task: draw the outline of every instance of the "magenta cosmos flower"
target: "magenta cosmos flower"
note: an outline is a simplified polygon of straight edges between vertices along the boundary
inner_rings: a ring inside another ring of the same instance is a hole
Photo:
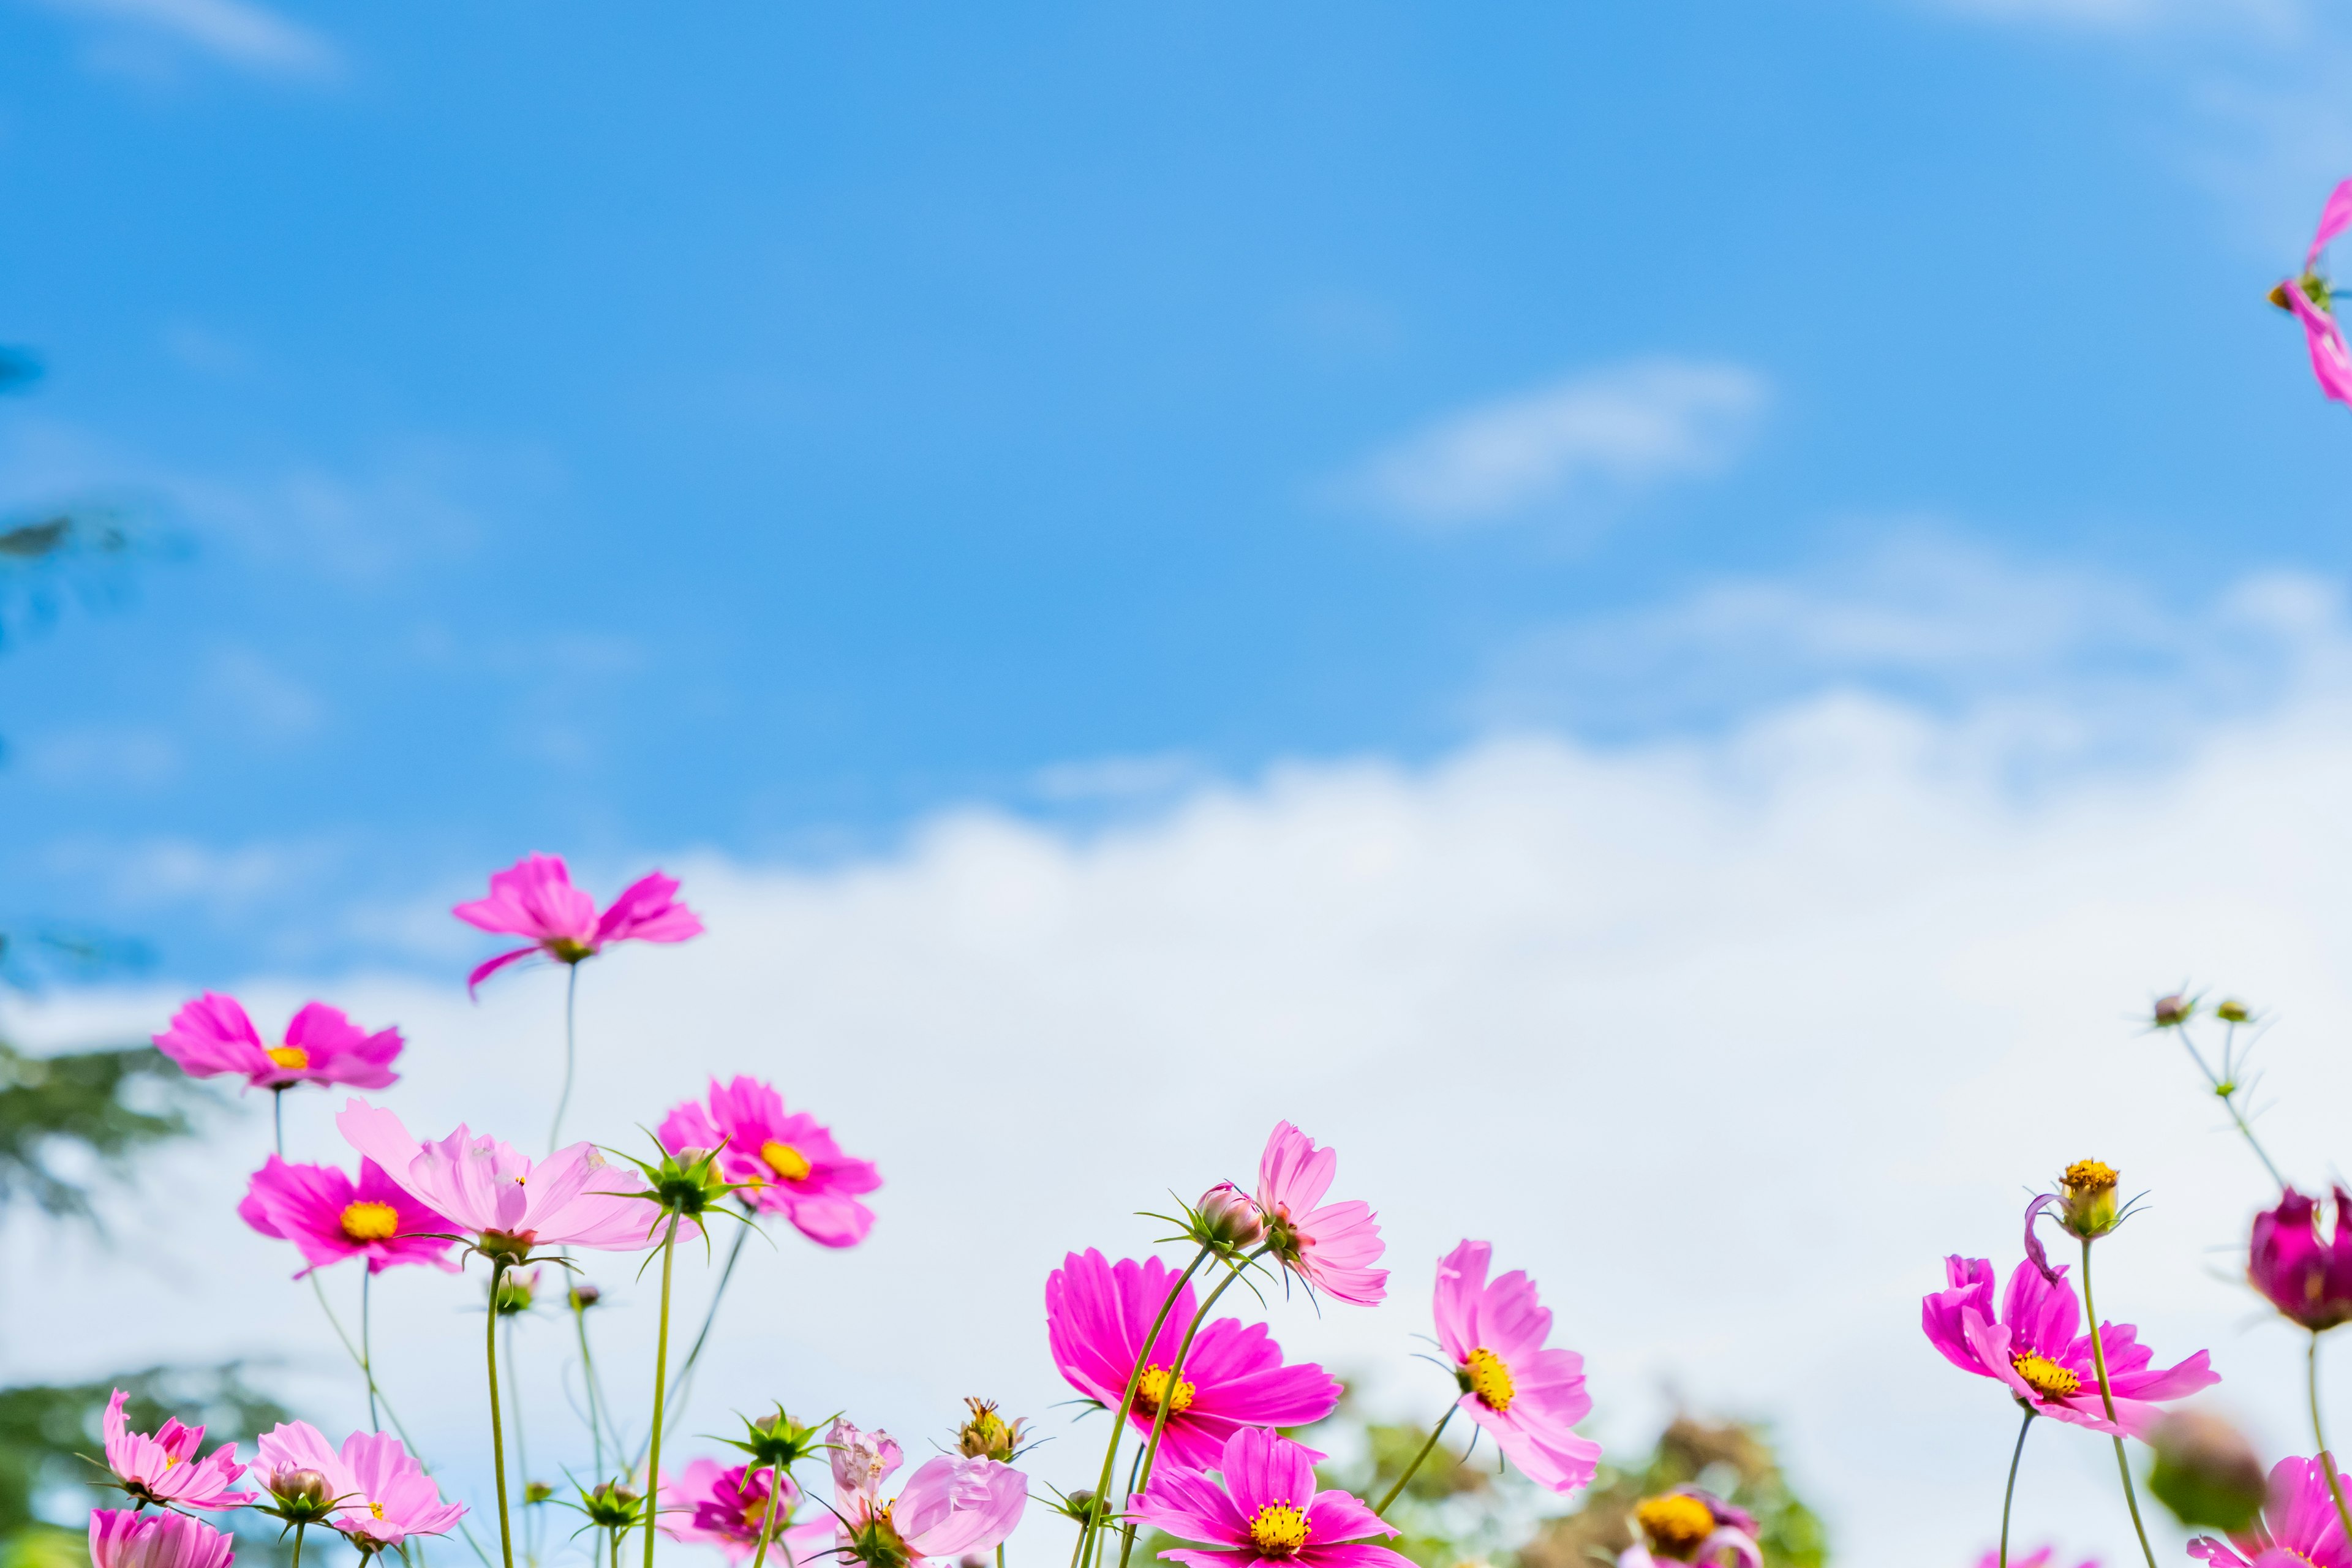
[[[128,1393],[115,1389],[102,1420],[103,1450],[107,1465],[123,1489],[141,1502],[184,1508],[223,1510],[252,1503],[257,1494],[229,1489],[247,1468],[237,1462],[236,1443],[224,1445],[201,1460],[195,1458],[205,1428],[188,1427],[170,1417],[153,1436],[130,1431],[125,1410]]]
[[[228,1073],[244,1073],[250,1087],[283,1089],[301,1082],[382,1089],[398,1081],[390,1066],[404,1047],[397,1027],[369,1035],[338,1009],[313,1000],[292,1016],[280,1044],[267,1046],[245,1009],[234,997],[209,991],[182,1007],[152,1042],[192,1077],[204,1078]]]
[[[1139,1522],[1204,1547],[1163,1551],[1161,1557],[1198,1568],[1239,1568],[1300,1563],[1315,1568],[1408,1568],[1411,1560],[1368,1539],[1398,1532],[1347,1491],[1316,1489],[1315,1466],[1324,1456],[1261,1427],[1244,1427],[1228,1438],[1213,1467],[1222,1473],[1222,1486],[1204,1472],[1157,1469],[1130,1514]]]
[[[1618,1568],[1656,1568],[1657,1563],[1730,1564],[1733,1568],[1762,1568],[1763,1558],[1756,1538],[1757,1522],[1753,1515],[1701,1489],[1688,1486],[1641,1500],[1632,1511],[1636,1538],[1618,1558]]]
[[[643,1180],[635,1170],[608,1163],[590,1142],[572,1144],[535,1163],[505,1142],[474,1135],[462,1124],[442,1142],[420,1145],[393,1113],[353,1098],[335,1121],[348,1142],[417,1202],[448,1218],[457,1231],[474,1233],[478,1250],[520,1259],[534,1247],[576,1247],[609,1250],[637,1250],[650,1246],[656,1212],[640,1193]]]
[[[732,1563],[740,1563],[754,1555],[767,1518],[772,1494],[769,1468],[740,1466],[723,1468],[709,1458],[692,1461],[677,1478],[666,1478],[661,1493],[662,1531],[681,1542],[719,1546]],[[782,1511],[772,1528],[771,1552],[778,1561],[795,1565],[832,1552],[837,1526],[829,1512],[800,1524],[793,1521],[804,1499],[788,1473],[782,1478]]]
[[[376,1548],[395,1545],[410,1536],[441,1534],[452,1528],[466,1511],[464,1504],[442,1502],[433,1480],[398,1438],[384,1433],[353,1432],[337,1451],[317,1428],[300,1421],[279,1425],[259,1436],[257,1469],[273,1476],[290,1470],[312,1470],[322,1476],[335,1506],[330,1523],[355,1542]]]
[[[2218,1568],[2352,1568],[2352,1548],[2347,1546],[2321,1458],[2292,1458],[2281,1460],[2270,1472],[2266,1499],[2260,1517],[2244,1531],[2231,1535],[2228,1543],[2207,1535],[2189,1542],[2189,1554]],[[2338,1484],[2352,1486],[2337,1469]]]
[[[2010,1568],[2051,1568],[2056,1559],[2056,1547],[2046,1544],[2029,1554],[2011,1553],[2009,1560]],[[2000,1568],[2000,1556],[1998,1551],[1989,1551],[1979,1560],[1978,1568]],[[2101,1568],[2100,1560],[2087,1557],[2076,1568]]]
[[[1161,1440],[1166,1461],[1192,1469],[1213,1467],[1235,1431],[1252,1426],[1291,1426],[1311,1424],[1330,1414],[1343,1388],[1318,1364],[1287,1365],[1265,1326],[1224,1317],[1202,1325],[1173,1383],[1170,1376],[1185,1328],[1198,1315],[1192,1286],[1186,1283],[1147,1354],[1144,1342],[1175,1281],[1175,1274],[1157,1258],[1109,1264],[1098,1250],[1070,1254],[1047,1280],[1045,1294],[1050,1350],[1056,1366],[1074,1389],[1116,1411],[1139,1361],[1145,1368],[1129,1416],[1137,1431],[1148,1433],[1163,1404],[1169,1412]]]
[[[228,1568],[233,1559],[233,1541],[228,1535],[194,1518],[171,1512],[143,1513],[137,1510],[93,1510],[89,1522],[89,1551],[92,1568]]]
[[[742,1075],[724,1085],[713,1079],[706,1103],[689,1100],[676,1107],[658,1128],[658,1140],[673,1155],[688,1149],[718,1150],[719,1171],[730,1182],[746,1184],[740,1194],[761,1212],[780,1214],[809,1238],[827,1247],[847,1247],[865,1239],[875,1215],[856,1196],[877,1190],[882,1183],[875,1164],[843,1154],[829,1130],[806,1113],[787,1114],[779,1092],[769,1084]]]
[[[1384,1298],[1387,1271],[1374,1267],[1385,1249],[1372,1209],[1362,1201],[1322,1204],[1337,1166],[1336,1149],[1320,1148],[1292,1124],[1284,1121],[1274,1130],[1261,1157],[1255,1200],[1265,1226],[1267,1245],[1273,1256],[1311,1288],[1352,1303],[1375,1306]]]
[[[683,942],[704,931],[699,917],[674,898],[679,883],[656,870],[628,886],[600,916],[590,895],[572,884],[562,858],[532,853],[507,870],[491,875],[489,897],[455,906],[454,915],[485,931],[524,936],[530,944],[497,955],[478,965],[468,976],[469,991],[497,970],[541,952],[556,961],[573,965],[614,942],[631,940],[666,943]]]
[[[991,1459],[942,1455],[919,1467],[893,1500],[879,1500],[878,1487],[899,1465],[899,1447],[884,1433],[865,1434],[845,1420],[836,1420],[828,1431],[837,1510],[842,1521],[836,1556],[878,1568],[904,1568],[909,1563],[988,1551],[1009,1537],[1020,1521],[1026,1501],[1025,1477],[1011,1466]]]
[[[1580,1353],[1545,1347],[1553,1319],[1523,1270],[1487,1282],[1491,1244],[1466,1239],[1438,1264],[1433,1313],[1441,1346],[1454,1363],[1463,1393],[1457,1405],[1488,1432],[1509,1459],[1536,1483],[1565,1494],[1591,1481],[1601,1447],[1573,1430],[1591,1411]]]
[[[1997,1321],[1993,1312],[1993,1272],[1988,1259],[1947,1258],[1948,1289],[1923,1299],[1923,1329],[1936,1348],[1961,1370],[1998,1380],[2029,1410],[2112,1435],[2142,1436],[2162,1414],[2159,1403],[2186,1396],[2219,1382],[2203,1350],[2168,1369],[2154,1370],[2151,1351],[2138,1343],[2132,1325],[2102,1324],[2101,1331],[2116,1410],[2115,1421],[2106,1420],[2089,1335],[2077,1335],[2081,1309],[2062,1264],[2050,1279],[2028,1258],[2010,1277]]]
[[[2332,290],[2318,271],[2319,259],[2326,246],[2352,225],[2352,179],[2337,184],[2325,206],[2300,277],[2281,281],[2271,292],[2271,300],[2294,314],[2305,331],[2315,377],[2326,397],[2352,404],[2352,356],[2332,310]]]
[[[2249,1277],[2252,1283],[2285,1315],[2315,1332],[2352,1320],[2352,1194],[2340,1186],[2335,1188],[2336,1220],[2332,1236],[2320,1235],[2318,1203],[2289,1188],[2275,1207],[2258,1215],[2253,1224],[2249,1252]]]
[[[402,1263],[428,1263],[455,1273],[460,1265],[448,1257],[454,1223],[408,1194],[372,1159],[362,1159],[357,1182],[339,1168],[321,1164],[292,1164],[273,1154],[254,1176],[237,1211],[251,1227],[265,1235],[294,1242],[307,1264],[294,1278],[353,1257],[365,1257],[370,1274]]]

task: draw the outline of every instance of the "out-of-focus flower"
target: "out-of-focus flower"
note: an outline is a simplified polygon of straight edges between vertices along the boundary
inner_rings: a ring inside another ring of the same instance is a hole
[[[1522,1270],[1488,1281],[1492,1247],[1486,1242],[1465,1240],[1438,1264],[1433,1312],[1441,1347],[1453,1362],[1462,1392],[1457,1406],[1492,1436],[1506,1456],[1533,1480],[1556,1492],[1566,1493],[1588,1483],[1594,1475],[1601,1447],[1573,1429],[1591,1410],[1579,1352],[1546,1347],[1553,1315],[1540,1304],[1535,1285]]]
[[[835,1418],[825,1436],[837,1507],[846,1511],[851,1500],[860,1497],[872,1498],[883,1481],[899,1468],[903,1457],[900,1446],[885,1431],[866,1432],[844,1418]]]
[[[898,1463],[898,1447],[881,1433],[866,1435],[845,1421],[836,1421],[827,1438],[832,1443],[837,1508],[842,1519],[836,1555],[877,1568],[904,1568],[912,1563],[991,1549],[1006,1539],[1018,1525],[1026,1503],[1026,1481],[1021,1471],[992,1459],[940,1455],[919,1467],[892,1500],[880,1501],[877,1488]]]
[[[229,1442],[200,1460],[195,1458],[205,1428],[186,1426],[169,1417],[153,1436],[130,1431],[126,1414],[127,1392],[117,1388],[111,1394],[102,1420],[103,1450],[107,1465],[124,1491],[142,1503],[222,1510],[253,1502],[256,1494],[229,1489],[247,1468],[236,1460],[236,1445]]]
[[[2158,1029],[2177,1027],[2194,1016],[2197,1005],[2196,997],[2176,993],[2158,997],[2151,1007],[2152,1023]]]
[[[2352,358],[2332,312],[2332,290],[2318,270],[2319,260],[2327,245],[2352,224],[2352,179],[2337,184],[2326,202],[2300,275],[2279,282],[2268,295],[2273,304],[2294,314],[2305,330],[2315,375],[2326,397],[2352,404]]]
[[[331,1501],[332,1527],[370,1549],[395,1545],[410,1536],[441,1534],[452,1528],[466,1511],[465,1504],[442,1502],[436,1484],[397,1437],[379,1432],[353,1432],[339,1451],[330,1446],[321,1432],[306,1423],[291,1422],[276,1426],[259,1437],[260,1464],[275,1474],[293,1470],[313,1470],[324,1478]]]
[[[129,1510],[94,1510],[89,1522],[89,1551],[92,1568],[228,1568],[233,1560],[233,1542],[230,1536],[194,1518],[168,1511],[149,1514]]]
[[[827,1247],[847,1247],[866,1238],[875,1215],[856,1196],[876,1191],[882,1184],[875,1164],[844,1155],[828,1129],[805,1112],[788,1114],[775,1088],[745,1075],[725,1084],[711,1080],[707,1103],[688,1100],[674,1108],[656,1131],[660,1143],[676,1155],[690,1150],[717,1150],[719,1167],[757,1210],[782,1215],[807,1237]]]
[[[2352,1547],[2347,1547],[2322,1458],[2289,1458],[2273,1467],[2261,1515],[2242,1531],[2232,1532],[2227,1542],[2210,1536],[2191,1540],[2188,1548],[2190,1556],[2219,1568],[2352,1568]],[[2352,1487],[2336,1469],[2337,1484]]]
[[[2112,1435],[2145,1436],[2163,1414],[2162,1402],[2181,1398],[2219,1382],[2203,1350],[2166,1370],[2153,1369],[2151,1351],[2137,1342],[2134,1326],[2105,1324],[2100,1327],[2116,1411],[2115,1421],[2106,1419],[2089,1335],[2077,1335],[2081,1308],[2061,1265],[2049,1279],[2028,1258],[2011,1273],[1995,1321],[1992,1269],[1988,1259],[1947,1258],[1948,1289],[1923,1298],[1923,1329],[1935,1347],[1958,1368],[1999,1381],[2029,1410]]]
[[[1222,1474],[1222,1485],[1202,1471],[1159,1468],[1129,1511],[1134,1520],[1184,1542],[1203,1543],[1161,1552],[1162,1557],[1197,1568],[1255,1568],[1258,1564],[1305,1564],[1311,1568],[1408,1568],[1411,1560],[1370,1539],[1398,1533],[1360,1500],[1343,1490],[1317,1490],[1315,1466],[1324,1456],[1261,1427],[1244,1427],[1229,1436],[1213,1468]]]
[[[2287,1317],[2315,1333],[2352,1320],[2352,1194],[2340,1185],[2335,1189],[2336,1221],[2331,1236],[2321,1237],[2317,1202],[2291,1189],[2284,1192],[2278,1205],[2257,1215],[2251,1233],[2248,1274],[2252,1285]]]
[[[995,1402],[975,1397],[965,1398],[969,1416],[957,1431],[958,1452],[968,1458],[986,1458],[1009,1464],[1027,1444],[1027,1421],[1022,1417],[1007,1422],[1001,1415]]]
[[[394,1113],[353,1098],[335,1121],[347,1141],[417,1201],[446,1216],[458,1231],[474,1233],[478,1250],[520,1262],[535,1246],[636,1251],[652,1245],[652,1210],[635,1173],[610,1163],[588,1142],[571,1145],[535,1163],[509,1145],[488,1137],[474,1137],[463,1124],[442,1142],[420,1145]]]
[[[1321,1420],[1336,1405],[1342,1385],[1317,1364],[1284,1365],[1282,1352],[1265,1325],[1221,1317],[1200,1327],[1180,1373],[1171,1379],[1178,1346],[1198,1312],[1192,1286],[1185,1284],[1150,1349],[1144,1343],[1177,1278],[1159,1258],[1108,1263],[1099,1250],[1070,1254],[1047,1280],[1045,1293],[1050,1350],[1056,1366],[1073,1387],[1115,1412],[1139,1362],[1144,1368],[1129,1418],[1138,1432],[1149,1432],[1163,1405],[1168,1412],[1161,1439],[1163,1459],[1188,1468],[1213,1468],[1235,1431],[1253,1426],[1296,1426]]]
[[[2193,1409],[2169,1412],[2148,1435],[2156,1460],[2149,1475],[2149,1489],[2187,1527],[2203,1526],[2229,1531],[2242,1531],[2254,1519],[2267,1494],[2266,1476],[2259,1455],[2241,1432],[2217,1415]]]
[[[607,1479],[592,1489],[581,1489],[579,1508],[593,1527],[614,1530],[627,1529],[642,1522],[641,1506],[645,1499],[622,1480]]]
[[[2249,1022],[2252,1016],[2252,1010],[2247,1003],[2236,998],[2227,998],[2217,1005],[2214,1010],[2215,1017],[2231,1024],[2243,1024]]]
[[[490,1303],[494,1312],[502,1317],[510,1317],[528,1312],[534,1303],[541,1269],[535,1267],[526,1269],[510,1269],[500,1276]]]
[[[541,952],[558,962],[573,965],[614,942],[630,940],[667,943],[683,942],[704,931],[699,917],[675,898],[678,882],[656,870],[627,887],[600,916],[590,895],[572,886],[562,857],[532,853],[507,870],[491,875],[489,897],[455,906],[454,915],[484,931],[527,936],[530,944],[497,955],[478,965],[468,976],[469,991],[499,968]]]
[[[2009,1568],[2051,1568],[2056,1559],[2056,1547],[2046,1544],[2030,1553],[2021,1554],[2012,1551],[2008,1559]],[[1988,1551],[1979,1561],[1977,1568],[2000,1568],[2001,1559],[1998,1551]],[[2101,1568],[2100,1560],[2087,1557],[2076,1568]]]
[[[593,1283],[583,1280],[571,1286],[567,1294],[567,1303],[572,1310],[584,1311],[598,1305],[602,1299],[601,1290]]]
[[[1285,1121],[1276,1127],[1262,1154],[1255,1196],[1272,1256],[1311,1288],[1356,1304],[1376,1305],[1384,1298],[1387,1271],[1374,1267],[1385,1249],[1372,1209],[1360,1199],[1328,1205],[1322,1203],[1337,1167],[1337,1150],[1318,1147],[1294,1125]]]
[[[404,1047],[397,1027],[369,1035],[339,1009],[313,1000],[292,1016],[280,1044],[267,1047],[244,1007],[234,997],[209,991],[175,1013],[166,1030],[152,1037],[153,1045],[194,1078],[233,1073],[245,1074],[249,1087],[282,1089],[301,1082],[382,1089],[398,1081],[390,1066]]]
[[[273,1154],[252,1178],[236,1212],[257,1232],[293,1242],[307,1263],[293,1278],[352,1257],[364,1257],[370,1274],[403,1263],[429,1263],[453,1273],[460,1265],[449,1257],[454,1223],[404,1191],[373,1160],[362,1159],[357,1182],[335,1165],[289,1163]]]
[[[803,1499],[788,1472],[772,1489],[768,1468],[758,1466],[720,1467],[714,1459],[695,1460],[662,1486],[662,1531],[678,1541],[719,1546],[732,1563],[743,1561],[754,1555],[772,1502],[780,1491],[782,1507],[772,1528],[771,1552],[780,1562],[798,1564],[831,1552],[836,1530],[835,1520],[822,1510],[808,1522],[793,1522]]]
[[[1639,1501],[1633,1512],[1639,1538],[1618,1558],[1620,1568],[1653,1568],[1657,1561],[1709,1564],[1730,1563],[1743,1568],[1761,1568],[1762,1555],[1755,1537],[1756,1523],[1752,1516],[1696,1488],[1685,1488]]]

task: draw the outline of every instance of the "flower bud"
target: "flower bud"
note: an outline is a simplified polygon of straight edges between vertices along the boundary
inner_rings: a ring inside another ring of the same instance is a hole
[[[1060,1496],[1057,1511],[1076,1521],[1086,1524],[1096,1512],[1096,1494],[1090,1489],[1081,1489]]]
[[[999,1414],[996,1403],[969,1396],[965,1401],[971,1415],[958,1431],[958,1451],[966,1457],[1010,1462],[1022,1447],[1025,1434],[1025,1419],[1016,1419],[1008,1424]]]
[[[2119,1173],[2100,1161],[2080,1160],[2068,1166],[2060,1179],[2063,1227],[2079,1238],[2095,1239],[2111,1232],[2121,1222],[2116,1195]]]
[[[552,1487],[547,1483],[536,1481],[527,1481],[524,1490],[524,1501],[526,1505],[544,1503],[552,1497]]]
[[[325,1518],[333,1500],[326,1476],[317,1470],[289,1466],[268,1474],[263,1481],[279,1506],[275,1511],[289,1522],[310,1522]]]
[[[1204,1193],[1196,1206],[1202,1238],[1228,1247],[1246,1247],[1258,1242],[1265,1235],[1264,1221],[1255,1202],[1229,1183],[1222,1183]]]
[[[499,1278],[491,1300],[497,1314],[505,1318],[530,1310],[534,1302],[540,1270],[534,1268],[527,1271],[509,1271]]]
[[[2187,1528],[2208,1527],[2229,1532],[2240,1531],[2254,1519],[2266,1496],[2266,1472],[2258,1453],[2237,1429],[2216,1415],[2196,1410],[2177,1410],[2166,1415],[2148,1436],[2156,1458],[2149,1477],[2149,1489]]]
[[[2193,999],[2180,994],[2173,994],[2158,998],[2153,1005],[2152,1014],[2153,1024],[2159,1028],[2174,1027],[2183,1024],[2194,1015],[2195,1005]]]
[[[2352,1321],[2352,1195],[2340,1186],[2336,1190],[2336,1219],[2332,1235],[2322,1236],[2317,1203],[2290,1189],[2274,1208],[2258,1215],[2252,1228],[2248,1268],[2250,1282],[2284,1315],[2315,1333]]]
[[[2232,1024],[2244,1024],[2250,1019],[2251,1010],[2246,1003],[2240,999],[2231,998],[2221,1001],[2214,1009],[2216,1016],[2225,1022]]]
[[[627,1528],[638,1522],[641,1496],[629,1489],[621,1480],[608,1480],[582,1494],[582,1509],[593,1525],[611,1529]]]
[[[568,1294],[568,1304],[575,1310],[584,1310],[597,1305],[601,1300],[601,1290],[593,1283],[583,1280],[572,1286]]]

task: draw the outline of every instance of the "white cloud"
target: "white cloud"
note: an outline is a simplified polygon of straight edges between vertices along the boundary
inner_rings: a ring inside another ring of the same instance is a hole
[[[340,61],[333,46],[321,35],[250,0],[49,0],[59,8],[161,35],[230,66],[261,74],[313,78],[333,73]]]
[[[1541,508],[1594,500],[1664,479],[1717,471],[1735,455],[1767,401],[1766,383],[1749,369],[1723,363],[1651,357],[1597,371],[1446,416],[1368,461],[1338,488],[1344,498],[1412,521],[1446,526],[1494,521]]]

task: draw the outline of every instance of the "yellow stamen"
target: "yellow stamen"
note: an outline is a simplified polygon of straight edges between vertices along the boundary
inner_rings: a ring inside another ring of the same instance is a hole
[[[1469,1352],[1465,1369],[1472,1393],[1486,1406],[1497,1412],[1507,1412],[1515,1396],[1515,1384],[1507,1365],[1494,1352],[1479,1346]]]
[[[359,1201],[348,1205],[341,1213],[340,1223],[345,1237],[355,1242],[367,1242],[389,1239],[397,1234],[400,1220],[396,1211],[391,1205],[373,1201]]]
[[[1654,1552],[1687,1563],[1717,1527],[1713,1511],[1705,1501],[1686,1494],[1674,1493],[1644,1500],[1635,1506],[1634,1515]]]
[[[1133,1408],[1144,1415],[1154,1415],[1165,1401],[1171,1415],[1180,1414],[1192,1406],[1196,1390],[1191,1380],[1177,1379],[1171,1393],[1169,1369],[1157,1364],[1147,1365],[1139,1381]]]
[[[2068,1165],[2062,1178],[2062,1184],[2071,1193],[2093,1193],[2115,1189],[2118,1180],[2118,1172],[2097,1160],[2081,1160]]]
[[[771,1140],[762,1144],[761,1151],[761,1159],[782,1180],[795,1182],[806,1180],[814,1167],[807,1157],[792,1145]]]
[[[2047,1401],[2073,1395],[2081,1390],[2081,1379],[2076,1373],[2035,1352],[2016,1352],[2011,1354],[2012,1367],[2021,1380]]]
[[[368,1505],[372,1515],[376,1520],[382,1520],[383,1516],[383,1505],[379,1502],[371,1501]]]
[[[289,1045],[268,1047],[266,1053],[278,1068],[289,1070],[304,1070],[310,1066],[309,1054],[303,1047]]]
[[[1286,1503],[1268,1503],[1261,1506],[1250,1525],[1251,1540],[1262,1553],[1270,1556],[1288,1556],[1296,1554],[1308,1542],[1309,1527],[1306,1511]]]

